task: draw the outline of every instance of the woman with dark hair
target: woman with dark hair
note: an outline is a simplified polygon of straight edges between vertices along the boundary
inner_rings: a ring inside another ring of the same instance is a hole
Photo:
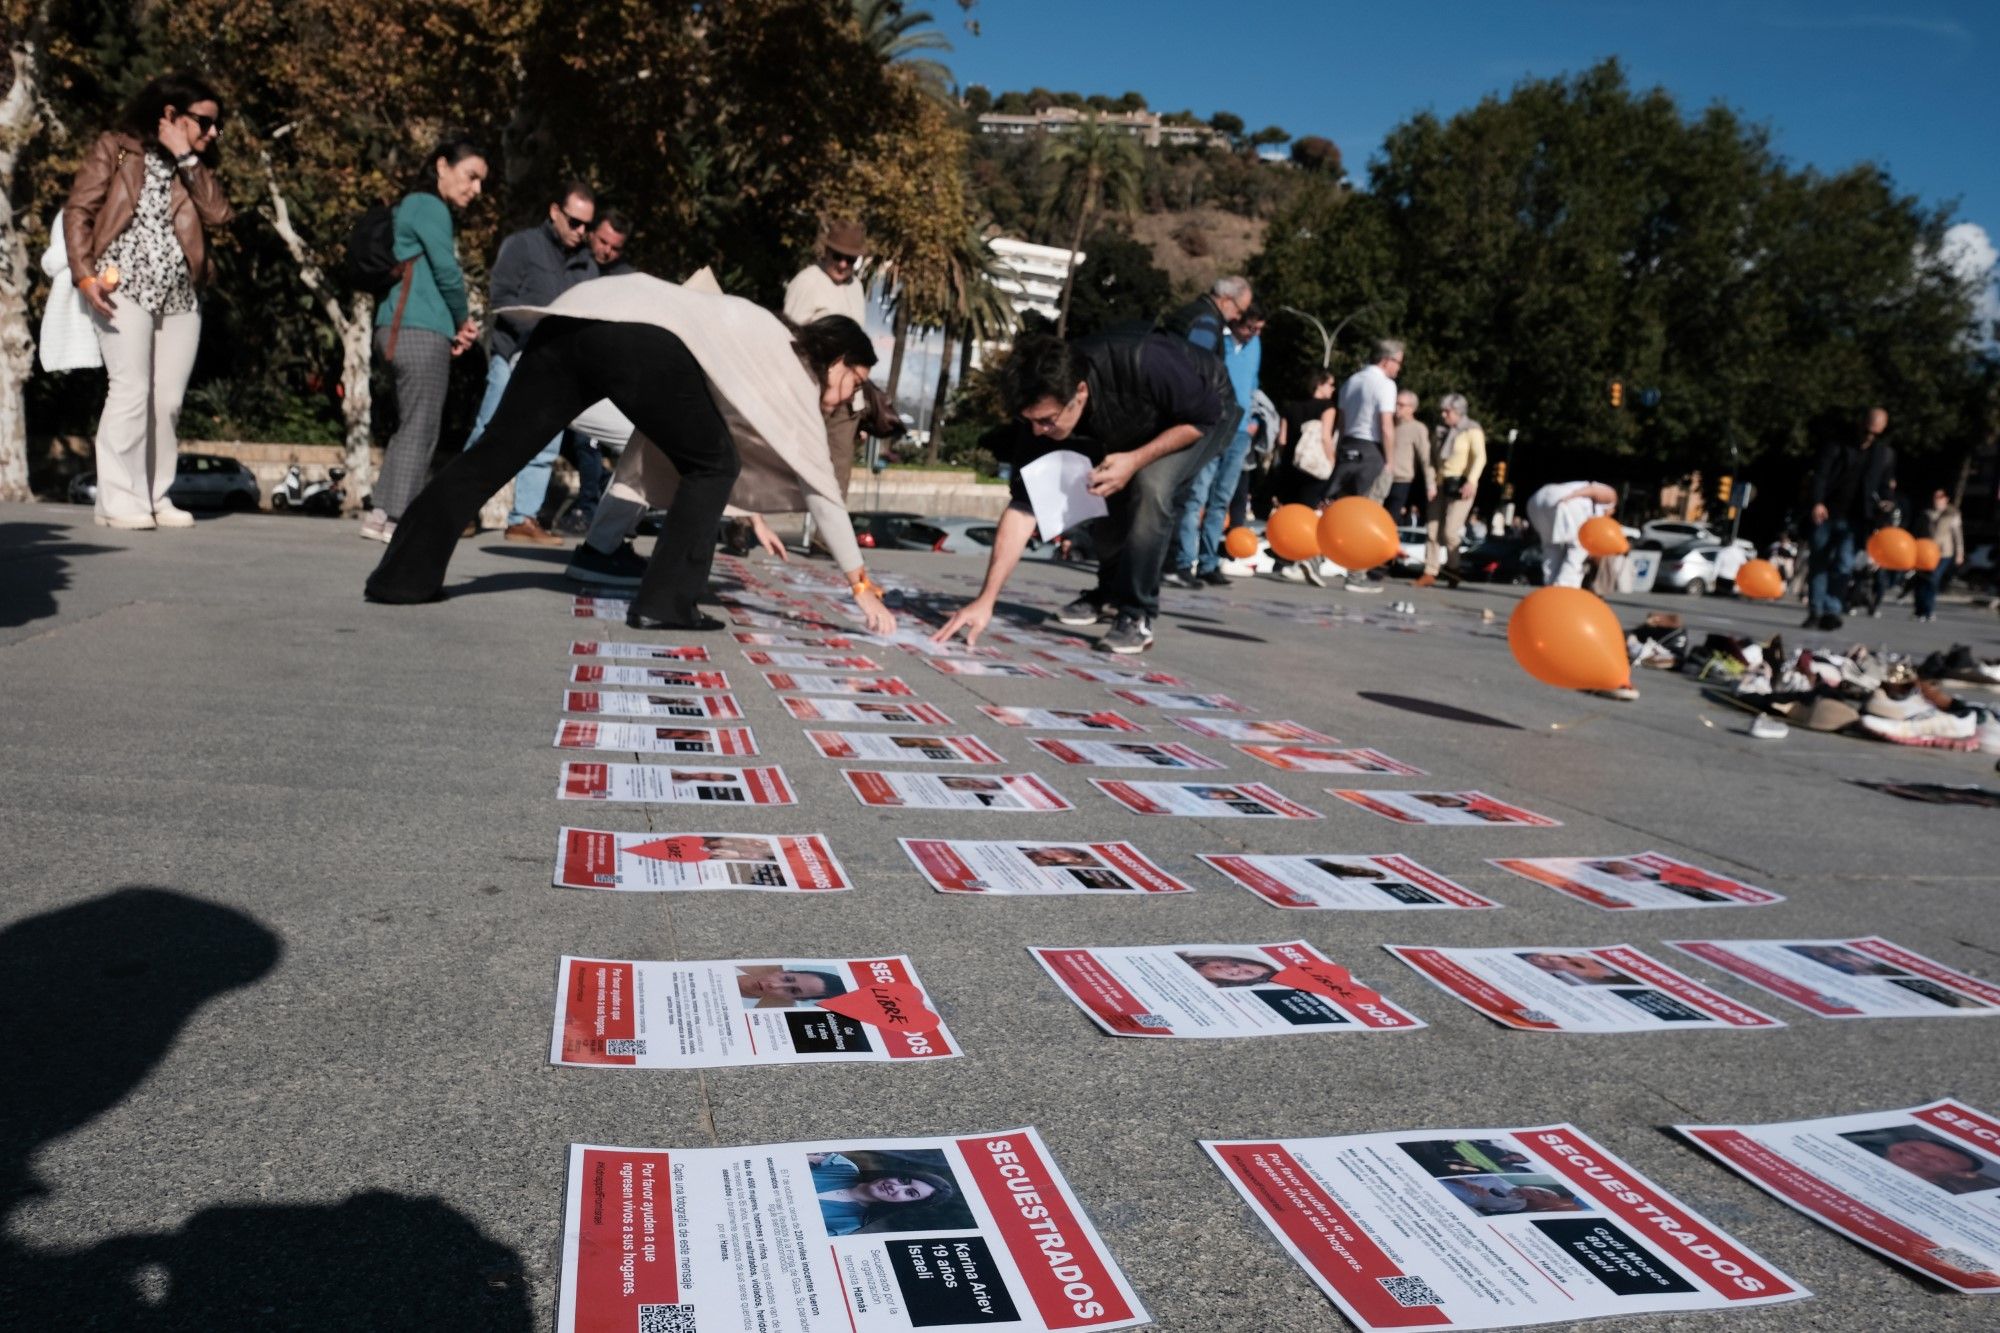
[[[956,1197],[954,1182],[941,1174],[912,1165],[901,1166],[895,1171],[865,1170],[840,1153],[816,1153],[806,1155],[824,1223],[830,1236],[847,1235],[870,1229],[887,1229],[882,1224],[895,1210],[921,1204],[935,1206]]]
[[[1180,958],[1211,984],[1220,988],[1242,987],[1268,984],[1280,969],[1271,962],[1226,955],[1183,953],[1176,954]]]
[[[722,628],[722,622],[699,612],[696,602],[706,590],[723,509],[730,502],[753,512],[808,512],[816,521],[871,632],[890,634],[896,624],[862,563],[828,451],[825,419],[853,396],[877,357],[861,326],[842,316],[825,317],[794,331],[769,310],[716,291],[635,274],[585,281],[546,307],[508,310],[517,319],[538,319],[494,417],[477,443],[450,463],[410,506],[365,591],[371,601],[403,604],[436,600],[460,532],[485,500],[500,489],[546,441],[597,401],[608,399],[636,428],[629,448],[651,448],[678,475],[666,521],[631,603],[628,627],[682,631]]]
[[[157,77],[140,90],[122,116],[119,127],[100,135],[85,155],[64,206],[64,238],[72,277],[90,309],[110,382],[94,447],[97,475],[96,521],[100,526],[138,530],[192,527],[194,519],[167,498],[176,473],[178,417],[200,339],[199,290],[211,277],[206,229],[225,226],[234,216],[213,169],[222,113],[220,97],[207,84],[189,74]]]
[[[362,537],[389,542],[400,516],[424,484],[437,441],[448,386],[451,360],[465,351],[478,337],[478,323],[470,317],[463,274],[456,256],[452,211],[467,208],[480,194],[489,169],[484,152],[467,138],[450,136],[428,153],[408,192],[394,209],[394,256],[402,267],[397,281],[377,303],[374,335],[376,352],[394,368],[399,427],[387,446],[383,467],[372,492],[373,505],[361,524]]]

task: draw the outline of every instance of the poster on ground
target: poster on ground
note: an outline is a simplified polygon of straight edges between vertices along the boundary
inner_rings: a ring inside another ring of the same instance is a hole
[[[981,704],[979,711],[995,721],[1009,727],[1033,730],[1078,730],[1141,733],[1147,729],[1111,710],[1023,708]]]
[[[739,833],[681,833],[619,832],[563,827],[558,834],[553,883],[555,887],[630,892],[661,892],[703,890],[746,890],[776,892],[843,891],[853,884],[823,835],[774,835]]]
[[[2000,987],[1878,937],[1844,939],[1688,940],[1668,941],[1673,947],[1822,1017],[1837,1019],[1912,1017],[1980,1017],[2000,1014]]]
[[[919,839],[903,838],[900,845],[926,879],[939,892],[1015,896],[1062,895],[1092,893],[1177,893],[1193,891],[1190,886],[1163,871],[1129,843],[1023,842]]]
[[[900,678],[888,676],[826,675],[765,672],[764,679],[771,688],[778,691],[806,694],[849,695],[912,696],[915,692]]]
[[[726,691],[730,688],[726,672],[667,667],[579,665],[572,667],[570,684],[703,691]]]
[[[956,725],[948,715],[934,706],[917,702],[862,700],[785,696],[780,700],[793,719],[804,722],[859,723],[882,723],[906,725],[945,726]]]
[[[1261,818],[1320,819],[1322,813],[1293,802],[1265,784],[1233,784],[1092,780],[1092,785],[1114,800],[1140,815],[1221,818]]]
[[[605,960],[564,956],[559,966],[550,1061],[567,1066],[669,1069],[947,1058],[961,1053],[906,956],[870,959],[789,958],[676,961]]]
[[[1157,689],[1135,689],[1120,688],[1109,691],[1112,695],[1135,705],[1166,710],[1241,713],[1253,711],[1224,694],[1187,692]]]
[[[958,1333],[997,1327],[1015,1333],[1080,1333],[1133,1327],[1150,1319],[1033,1128],[1022,1128],[960,1137],[837,1140],[724,1148],[658,1149],[571,1145],[564,1213],[557,1333],[691,1333],[751,1329],[775,1333]]]
[[[1448,948],[1386,944],[1382,947],[1447,993],[1504,1026],[1523,1031],[1620,1033],[1670,1030],[1771,1029],[1785,1027],[1784,1022],[1733,999],[1629,946],[1581,947]]]
[[[794,805],[795,796],[781,769],[774,767],[715,769],[690,769],[670,764],[621,764],[568,761],[563,764],[558,799],[638,804],[671,804],[704,803],[759,805]]]
[[[1074,806],[1034,773],[1019,773],[987,776],[927,774],[843,769],[842,775],[863,805],[881,808],[1047,812],[1072,810]]]
[[[1148,685],[1180,690],[1191,688],[1191,682],[1164,671],[1157,671],[1081,666],[1065,667],[1066,674],[1086,682],[1111,685],[1135,686]]]
[[[824,757],[847,760],[858,759],[906,762],[991,765],[1004,762],[1003,757],[972,735],[940,735],[807,730],[806,738]]]
[[[799,668],[814,671],[844,671],[875,672],[881,669],[880,661],[863,655],[830,653],[746,651],[744,656],[751,664],[762,667]]]
[[[605,716],[740,719],[743,714],[732,695],[687,695],[617,692],[569,691],[564,694],[564,712]]]
[[[1562,1124],[1536,1128],[1409,1131],[1306,1139],[1205,1141],[1202,1146],[1247,1204],[1318,1286],[1362,1330],[1510,1328],[1604,1317],[1737,1308],[1799,1299],[1811,1293],[1575,1128]]]
[[[1055,679],[1054,673],[1042,667],[1030,664],[940,656],[928,656],[923,659],[930,668],[944,675],[962,677],[1013,678],[1047,680]]]
[[[1605,857],[1496,858],[1490,864],[1604,910],[1638,910],[1771,905],[1785,900],[1782,895],[1655,852]]]
[[[851,650],[863,646],[861,638],[820,634],[777,633],[766,631],[736,631],[731,636],[738,644],[766,648],[805,648],[823,651]]]
[[[1400,855],[1268,854],[1204,854],[1199,858],[1275,907],[1304,910],[1384,910],[1493,909],[1501,905]]]
[[[571,643],[572,656],[598,657],[627,660],[706,662],[711,660],[709,649],[699,645],[673,645],[599,641],[579,641]]]
[[[1075,1004],[1109,1035],[1162,1038],[1224,1038],[1360,1031],[1410,1031],[1427,1025],[1356,979],[1346,969],[1303,940],[1266,944],[1203,944],[1102,948],[1031,947],[1029,951]]]
[[[578,596],[572,602],[572,617],[582,619],[625,621],[630,610],[629,601],[621,599],[606,599]]]
[[[1445,826],[1491,827],[1496,826],[1561,827],[1561,821],[1535,813],[1477,791],[1374,791],[1328,789],[1331,795],[1399,823]]]
[[[1334,746],[1340,744],[1336,738],[1289,720],[1257,720],[1237,718],[1176,717],[1170,720],[1177,726],[1206,738],[1235,742],[1269,742],[1276,743],[1297,742]]]
[[[696,754],[743,756],[758,754],[753,733],[748,728],[664,727],[640,724],[567,721],[559,721],[554,742],[555,748],[645,753]]]
[[[1227,766],[1186,745],[1174,742],[1031,739],[1029,743],[1066,765],[1122,768],[1129,767],[1192,770],[1220,770]]]
[[[1675,1126],[1678,1132],[1758,1187],[1843,1236],[1962,1294],[2000,1294],[2000,1120],[1958,1102],[1944,1099],[1908,1109],[1764,1124]]]
[[[1424,771],[1390,757],[1377,750],[1362,748],[1339,748],[1298,744],[1253,744],[1236,744],[1236,749],[1261,762],[1285,772],[1355,775],[1424,776]]]

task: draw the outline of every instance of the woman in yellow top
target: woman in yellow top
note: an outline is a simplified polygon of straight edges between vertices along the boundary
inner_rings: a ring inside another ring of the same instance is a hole
[[[1468,405],[1465,396],[1453,392],[1440,399],[1440,430],[1430,452],[1418,452],[1428,495],[1424,571],[1414,586],[1432,586],[1441,574],[1454,589],[1460,584],[1460,545],[1487,459],[1483,428],[1467,415]]]

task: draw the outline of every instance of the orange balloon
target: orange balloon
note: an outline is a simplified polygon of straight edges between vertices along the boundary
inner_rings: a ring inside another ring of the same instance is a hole
[[[1609,690],[1628,684],[1631,676],[1624,632],[1611,608],[1599,597],[1581,588],[1545,587],[1530,594],[1517,605],[1508,622],[1508,642],[1518,662],[1527,673],[1546,684],[1567,690]]]
[[[1260,544],[1260,540],[1254,531],[1245,527],[1236,527],[1227,533],[1224,540],[1225,551],[1231,557],[1237,559],[1247,559],[1257,554]]]
[[[1879,529],[1869,538],[1866,549],[1870,558],[1880,569],[1899,572],[1910,570],[1916,566],[1917,553],[1915,540],[1906,530],[1894,527]]]
[[[1581,525],[1578,535],[1579,544],[1592,556],[1605,557],[1624,554],[1629,551],[1629,542],[1621,526],[1612,517],[1600,515],[1591,518]]]
[[[1919,571],[1928,572],[1937,568],[1942,559],[1941,548],[1933,539],[1915,539],[1914,546],[1914,568]]]
[[[1734,579],[1734,586],[1739,595],[1754,600],[1772,600],[1783,596],[1785,579],[1777,567],[1768,560],[1754,559],[1745,562]]]
[[[1317,523],[1316,537],[1319,550],[1344,569],[1352,571],[1371,569],[1396,558],[1401,548],[1395,522],[1383,505],[1363,496],[1347,496],[1335,501],[1322,512]]]
[[[1271,513],[1266,524],[1266,540],[1274,554],[1287,561],[1299,562],[1314,559],[1321,553],[1316,532],[1318,517],[1314,509],[1302,504],[1285,504]]]

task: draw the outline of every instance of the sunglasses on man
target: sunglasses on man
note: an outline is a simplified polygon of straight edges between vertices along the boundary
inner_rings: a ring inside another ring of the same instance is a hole
[[[860,256],[837,251],[828,251],[828,263],[835,265],[847,265],[851,266],[857,264]]]

